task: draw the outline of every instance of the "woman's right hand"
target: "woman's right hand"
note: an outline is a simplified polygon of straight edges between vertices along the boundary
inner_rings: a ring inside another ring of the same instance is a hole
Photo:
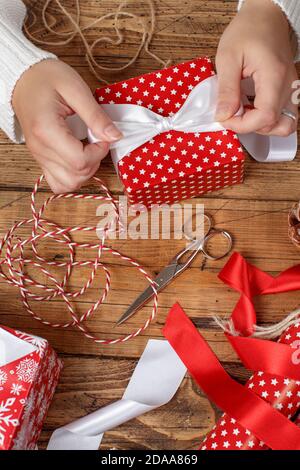
[[[108,152],[110,143],[120,139],[122,135],[96,101],[87,85],[77,73],[69,66],[61,61],[53,59],[48,59],[34,65],[22,75],[16,85],[13,95],[13,107],[25,137],[26,144],[30,151],[41,167],[48,183],[54,193],[62,193],[75,191],[95,174],[102,160]],[[66,118],[76,113],[92,131],[95,136],[101,139],[101,143],[83,145],[81,141],[74,137],[66,123]]]
[[[221,38],[216,59],[216,63],[219,81],[219,96],[216,120],[221,122],[224,127],[231,129],[237,133],[248,133],[255,132],[268,135],[287,136],[297,129],[298,113],[298,106],[290,100],[294,90],[292,86],[297,78],[297,74],[293,60],[289,26],[287,18],[280,8],[271,0],[245,0],[241,9],[226,30]],[[241,79],[250,77],[254,80],[256,96],[253,109],[248,109],[241,117],[234,117],[240,106],[241,98]],[[290,117],[284,115],[284,109],[292,113]]]

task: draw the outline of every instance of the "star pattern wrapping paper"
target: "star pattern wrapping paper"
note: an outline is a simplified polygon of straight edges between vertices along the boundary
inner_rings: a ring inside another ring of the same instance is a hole
[[[118,172],[125,191],[131,204],[144,204],[147,208],[154,204],[172,203],[226,187],[243,181],[243,175],[245,155],[237,136],[232,132],[227,130],[207,133],[186,133],[172,130],[158,135],[154,138],[125,156],[118,164]],[[194,87],[215,73],[209,58],[201,58],[191,61],[101,88],[97,89],[95,93],[97,101],[101,104],[133,104],[146,107],[156,113],[166,117],[173,116],[181,107]]]
[[[294,381],[287,377],[274,376],[259,370],[249,380],[246,385],[253,392],[269,403],[280,412],[288,418],[292,420],[296,417],[300,407],[300,381]],[[268,447],[248,430],[243,427],[232,417],[225,413],[204,440],[200,450],[267,450]],[[300,364],[300,319],[299,322],[289,327],[282,335],[279,342],[296,347],[292,358]],[[298,417],[298,425],[300,425],[300,420]]]
[[[46,340],[4,327],[0,326],[13,335],[34,346],[34,351],[14,361],[0,367],[0,450],[31,450],[35,449],[46,415],[56,388],[62,366],[62,362],[58,358],[55,352]]]

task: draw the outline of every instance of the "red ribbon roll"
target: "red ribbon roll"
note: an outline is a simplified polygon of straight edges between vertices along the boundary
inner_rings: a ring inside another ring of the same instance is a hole
[[[210,399],[226,412],[220,421],[206,439],[202,449],[251,449],[300,450],[300,429],[288,419],[295,415],[300,405],[300,370],[297,351],[291,347],[300,336],[300,324],[291,326],[278,343],[249,337],[256,324],[256,315],[252,299],[256,295],[262,295],[300,289],[300,269],[299,265],[285,271],[276,278],[272,277],[246,262],[242,256],[236,253],[230,259],[219,276],[226,283],[240,292],[241,296],[232,314],[232,320],[236,330],[242,333],[247,337],[226,335],[246,367],[256,372],[245,387],[233,380],[225,371],[212,351],[178,304],[173,307],[169,315],[163,332],[194,378]]]

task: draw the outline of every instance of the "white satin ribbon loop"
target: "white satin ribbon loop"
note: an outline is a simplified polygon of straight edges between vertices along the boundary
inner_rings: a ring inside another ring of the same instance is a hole
[[[221,124],[215,121],[215,115],[218,91],[218,83],[217,76],[215,75],[201,82],[193,89],[180,109],[172,116],[167,117],[160,115],[145,107],[131,104],[105,104],[101,107],[110,117],[123,134],[124,138],[111,144],[110,148],[113,161],[117,170],[119,161],[135,149],[145,144],[159,134],[172,130],[189,133],[195,133],[224,131],[225,129]],[[254,159],[260,162],[279,162],[290,161],[294,159],[297,151],[297,133],[287,137],[274,137],[262,136],[257,134],[239,135],[240,140],[246,149]],[[88,135],[90,142],[100,142],[89,130]],[[243,115],[242,105],[237,115]]]
[[[270,137],[257,134],[243,134],[239,135],[239,139],[242,144],[247,150],[250,155],[257,161],[263,163],[275,163],[293,161],[296,155],[298,143],[297,134],[296,132],[287,137],[282,137],[274,136]]]
[[[101,442],[104,432],[169,402],[176,392],[186,373],[186,368],[168,342],[164,340],[149,340],[145,349],[137,365],[121,400],[115,402],[57,430],[51,436],[47,449],[52,450],[97,450]]]

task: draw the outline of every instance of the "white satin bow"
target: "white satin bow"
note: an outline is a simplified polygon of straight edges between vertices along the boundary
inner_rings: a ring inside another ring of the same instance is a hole
[[[120,141],[115,142],[110,145],[111,155],[117,169],[119,161],[131,152],[161,133],[173,130],[189,133],[213,132],[226,130],[221,124],[215,121],[215,114],[217,101],[218,85],[217,75],[214,75],[199,83],[191,92],[182,106],[177,113],[170,117],[166,117],[158,114],[145,107],[131,104],[102,104],[102,108],[109,116],[124,136]],[[240,141],[252,157],[259,162],[279,162],[290,161],[294,159],[297,151],[297,134],[295,133],[288,137],[269,137],[252,133],[239,135]],[[88,136],[90,142],[100,142],[89,129]],[[236,115],[240,115],[244,112],[242,106]]]

